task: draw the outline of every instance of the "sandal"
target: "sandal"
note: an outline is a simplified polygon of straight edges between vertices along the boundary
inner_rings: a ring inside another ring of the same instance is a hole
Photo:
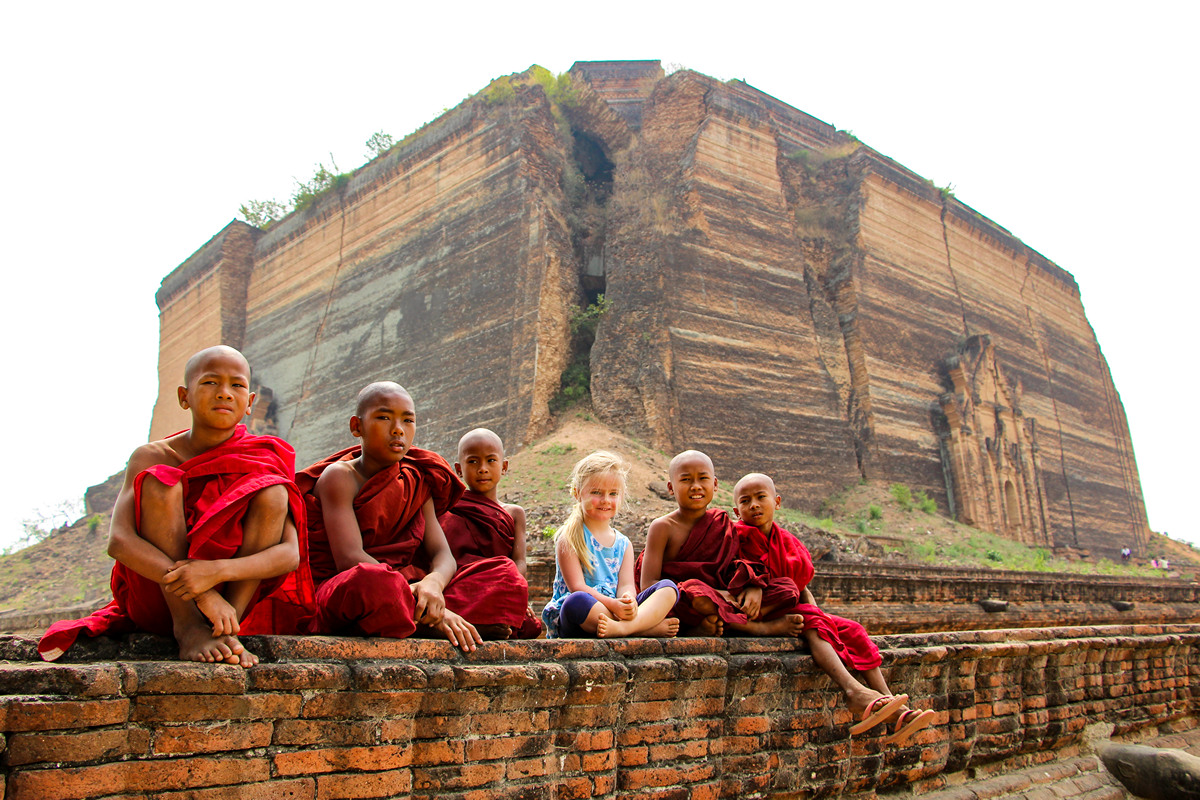
[[[864,732],[889,719],[902,707],[906,704],[910,696],[906,694],[892,696],[882,695],[869,703],[863,713],[860,721],[850,728],[850,734],[855,735]]]
[[[883,739],[882,744],[904,747],[916,733],[930,726],[937,714],[931,710],[919,710],[908,709],[901,712],[897,719],[894,731],[891,735]]]

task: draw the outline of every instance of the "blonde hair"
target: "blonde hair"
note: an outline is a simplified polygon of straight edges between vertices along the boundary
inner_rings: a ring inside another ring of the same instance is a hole
[[[612,474],[619,479],[621,495],[617,508],[619,513],[627,489],[626,480],[630,467],[619,455],[606,451],[596,451],[586,456],[576,463],[570,476],[570,490],[575,503],[566,521],[556,532],[554,537],[556,546],[561,539],[565,539],[575,554],[583,568],[585,574],[592,574],[595,569],[594,560],[586,545],[584,531],[582,496],[588,484],[597,479]]]

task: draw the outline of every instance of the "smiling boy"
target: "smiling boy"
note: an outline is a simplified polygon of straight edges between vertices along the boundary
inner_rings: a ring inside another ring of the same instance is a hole
[[[402,638],[412,635],[420,626],[436,631],[467,652],[483,641],[473,625],[445,607],[444,591],[456,572],[456,563],[436,517],[460,497],[463,487],[446,461],[434,452],[414,447],[416,415],[413,399],[404,387],[392,382],[376,382],[361,389],[348,427],[361,444],[339,451],[301,472],[296,478],[308,504],[310,531],[310,560],[317,587],[317,615],[313,628],[318,633],[345,633]],[[414,558],[422,557],[427,567],[413,575]]]
[[[701,452],[692,449],[675,456],[669,464],[668,490],[674,495],[679,508],[650,523],[645,547],[637,562],[639,586],[643,590],[663,577],[675,581],[682,593],[672,613],[692,635],[722,635],[726,628],[750,635],[799,635],[803,618],[790,613],[800,594],[790,579],[768,580],[762,566],[742,559],[730,517],[721,509],[709,509],[718,484],[711,458]]]
[[[177,389],[179,405],[192,414],[190,429],[139,447],[132,453],[112,515],[108,552],[117,561],[112,573],[113,602],[88,618],[54,624],[39,643],[39,651],[47,661],[60,657],[81,632],[91,636],[137,630],[175,636],[182,660],[229,663],[249,667],[259,661],[238,641],[237,633],[292,633],[311,611],[313,596],[304,556],[305,508],[293,480],[294,450],[277,437],[250,435],[241,423],[251,411],[255,395],[250,389],[250,369],[241,352],[219,345],[199,352],[186,362],[184,384]]]
[[[520,505],[498,502],[498,486],[509,467],[502,440],[492,430],[477,428],[463,435],[459,442],[454,470],[468,487],[457,503],[439,519],[459,568],[453,591],[447,590],[447,605],[476,625],[502,626],[508,629],[504,635],[493,629],[491,634],[499,638],[538,638],[543,626],[528,604],[528,585],[525,578],[526,567],[525,512]]]

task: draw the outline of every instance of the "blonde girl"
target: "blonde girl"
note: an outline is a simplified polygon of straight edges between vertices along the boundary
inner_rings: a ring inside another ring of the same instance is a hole
[[[675,636],[679,626],[678,619],[666,619],[678,598],[678,589],[672,581],[661,580],[637,595],[634,579],[634,557],[629,539],[610,525],[622,505],[629,467],[618,455],[604,451],[597,451],[581,459],[572,470],[570,488],[575,504],[568,518],[555,534],[556,569],[552,598],[542,613],[549,638],[596,636],[603,638],[634,636]]]

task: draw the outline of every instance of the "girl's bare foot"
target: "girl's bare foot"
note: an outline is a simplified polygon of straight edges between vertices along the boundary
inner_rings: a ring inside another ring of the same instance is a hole
[[[680,628],[680,622],[678,619],[667,617],[643,633],[644,636],[658,638],[671,638],[677,635]]]
[[[618,620],[602,615],[597,620],[597,627],[596,634],[598,638],[620,638],[635,634],[634,625],[629,621]]]

